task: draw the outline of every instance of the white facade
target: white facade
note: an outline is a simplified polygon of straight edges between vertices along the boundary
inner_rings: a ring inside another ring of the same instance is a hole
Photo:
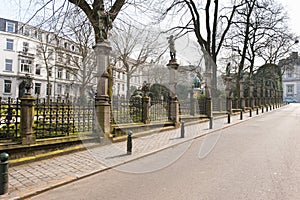
[[[4,19],[0,19],[0,95],[4,101],[9,97],[16,99],[22,94],[22,85],[25,75],[30,75],[33,79],[33,83],[32,94],[37,97],[44,98],[47,96],[47,65],[49,69],[49,78],[51,85],[51,97],[61,97],[62,99],[68,96],[72,99],[80,97],[79,90],[80,81],[75,77],[79,70],[77,66],[81,61],[79,51],[75,44],[70,41],[58,37],[51,33],[43,31],[31,26],[25,25],[19,22]]]
[[[300,59],[298,55],[298,52],[293,52],[288,58],[280,61],[279,64],[282,68],[283,74],[282,78],[283,90],[283,98],[291,98],[296,99],[299,103],[300,101]]]
[[[117,61],[113,66],[113,96],[123,97],[125,98],[126,97],[128,88],[127,87],[127,75],[126,71],[125,71],[121,61]],[[142,68],[143,70],[143,66],[141,66],[137,68],[133,74],[130,79],[130,87],[132,87],[136,89],[138,89],[142,86],[144,81],[146,81],[145,77],[144,79]],[[131,62],[134,62],[134,60],[131,60]]]

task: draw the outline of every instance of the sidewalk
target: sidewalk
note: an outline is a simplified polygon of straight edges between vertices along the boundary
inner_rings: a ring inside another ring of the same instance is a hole
[[[139,138],[133,139],[132,155],[126,155],[126,142],[121,142],[93,148],[87,148],[87,150],[82,151],[60,156],[53,158],[12,167],[9,168],[9,194],[1,195],[0,199],[24,199],[39,193],[62,185],[100,172],[139,158],[159,151],[184,142],[191,141],[195,138],[203,136],[207,134],[227,127],[249,119],[249,113],[244,113],[243,120],[240,120],[240,115],[232,116],[231,120],[231,124],[227,124],[227,118],[223,118],[215,119],[213,124],[213,129],[208,129],[209,125],[208,122],[185,126],[185,138],[180,138],[181,129],[172,130],[154,134]],[[253,117],[257,116],[255,112],[252,112]]]

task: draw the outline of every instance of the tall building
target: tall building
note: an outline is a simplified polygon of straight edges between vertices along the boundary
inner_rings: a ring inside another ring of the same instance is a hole
[[[75,100],[83,95],[79,93],[81,82],[79,75],[82,59],[77,44],[69,40],[57,36],[57,35],[23,23],[11,20],[0,18],[0,94],[2,100],[6,100],[10,97],[15,99],[22,96],[25,90],[23,82],[26,74],[33,78],[32,94],[37,97],[44,98],[49,94],[51,98],[68,98]],[[96,80],[88,84],[91,88],[95,85]]]
[[[297,100],[297,102],[300,102],[300,57],[298,56],[298,52],[292,52],[288,58],[281,60],[280,59],[279,66],[281,67],[283,76],[282,75],[283,93],[283,98],[292,98]]]

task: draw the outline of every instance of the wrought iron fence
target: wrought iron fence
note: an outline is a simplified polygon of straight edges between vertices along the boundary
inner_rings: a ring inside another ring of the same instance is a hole
[[[198,100],[199,114],[204,115],[208,114],[206,112],[206,98],[199,98]]]
[[[142,98],[136,98],[129,100],[128,100],[124,98],[113,98],[112,101],[112,106],[111,111],[112,117],[111,115],[112,121],[113,123],[118,124],[131,123],[138,122],[142,122],[142,115],[143,107]]]
[[[190,115],[191,107],[191,103],[189,99],[185,100],[180,100],[179,103],[179,115]]]
[[[162,122],[163,121],[168,121],[168,111],[169,105],[168,107],[169,101],[157,100],[151,100],[150,115],[150,120],[153,122],[158,121]]]
[[[36,138],[43,138],[64,136],[68,136],[71,134],[77,134],[80,132],[86,132],[93,131],[95,124],[94,125],[95,119],[95,108],[93,100],[84,104],[73,103],[69,101],[59,100],[47,102],[45,99],[36,99],[35,103],[34,116],[34,125],[33,127]],[[18,99],[13,100],[9,97],[7,101],[2,101],[0,96],[0,140],[15,140],[21,137],[20,128],[21,115],[21,111],[20,100]]]
[[[16,139],[20,137],[20,103],[18,99],[13,100],[9,97],[7,101],[3,101],[1,97],[0,98],[0,139],[3,140],[12,139]]]
[[[95,115],[95,111],[94,102],[90,101],[86,104],[82,105],[83,104],[73,103],[69,101],[59,100],[47,102],[45,99],[37,99],[35,107],[34,126],[34,131],[37,138],[42,138],[64,136],[68,136],[71,134],[76,134],[80,132],[88,132],[94,130]]]

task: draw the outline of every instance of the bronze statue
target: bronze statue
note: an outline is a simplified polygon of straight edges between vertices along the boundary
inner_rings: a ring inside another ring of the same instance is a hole
[[[99,17],[98,23],[99,31],[100,29],[99,36],[99,41],[101,42],[107,39],[108,35],[108,29],[109,31],[112,27],[112,21],[109,13],[107,13],[102,7],[102,9],[98,11],[98,19]]]
[[[176,53],[175,46],[174,37],[173,35],[169,35],[171,36],[167,38],[168,40],[169,45],[170,53],[171,60],[176,60]]]

